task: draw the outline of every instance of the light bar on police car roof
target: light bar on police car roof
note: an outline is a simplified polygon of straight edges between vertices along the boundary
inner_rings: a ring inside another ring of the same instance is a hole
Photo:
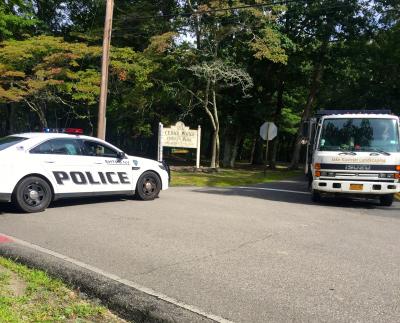
[[[83,129],[79,128],[65,128],[64,131],[64,133],[81,134],[83,134]]]
[[[43,132],[50,133],[60,133],[77,134],[83,134],[83,129],[79,128],[45,128],[44,127]]]

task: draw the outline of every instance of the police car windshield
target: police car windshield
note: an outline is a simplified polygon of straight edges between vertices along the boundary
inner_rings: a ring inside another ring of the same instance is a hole
[[[322,131],[319,143],[319,150],[324,151],[356,151],[375,152],[379,151],[386,152],[398,152],[400,151],[398,122],[394,119],[364,118],[335,118],[330,119],[325,119],[322,126]]]
[[[10,147],[14,145],[27,139],[28,138],[12,136],[10,136],[6,137],[0,138],[0,151]]]

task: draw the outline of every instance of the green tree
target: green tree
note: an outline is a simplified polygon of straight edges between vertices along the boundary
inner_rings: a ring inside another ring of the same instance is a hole
[[[308,119],[316,102],[317,96],[322,84],[325,69],[330,64],[330,60],[335,54],[336,43],[354,40],[370,31],[370,22],[372,13],[368,9],[361,1],[355,0],[345,1],[335,0],[318,2],[312,1],[306,1],[302,3],[291,2],[288,6],[288,10],[285,16],[287,20],[289,36],[294,40],[299,49],[297,54],[303,56],[303,66],[308,67],[308,93],[307,98],[302,115],[302,120]],[[297,168],[299,162],[301,142],[301,134],[299,130],[291,164],[291,168]]]
[[[0,3],[0,42],[9,39],[16,38],[20,39],[25,37],[33,33],[39,21],[35,17],[33,13],[33,7],[22,0],[14,0]]]
[[[49,103],[53,103],[69,106],[79,118],[87,118],[89,109],[93,109],[97,104],[99,94],[100,74],[99,59],[101,55],[101,48],[97,46],[88,46],[83,43],[73,43],[67,42],[60,38],[49,36],[40,36],[20,41],[12,40],[4,42],[0,48],[0,68],[2,76],[0,78],[0,102],[6,103],[13,102],[24,103],[38,115],[42,127],[47,127],[46,110]],[[123,97],[128,101],[126,91],[131,98],[133,92],[138,96],[142,95],[144,90],[152,86],[149,75],[157,66],[141,54],[127,48],[112,48],[111,60],[110,79],[113,88],[119,90],[119,97]],[[111,100],[116,97],[111,95]]]

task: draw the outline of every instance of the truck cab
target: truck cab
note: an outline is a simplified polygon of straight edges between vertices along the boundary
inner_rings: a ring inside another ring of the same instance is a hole
[[[318,113],[309,123],[309,131],[308,135],[306,172],[309,177],[313,201],[318,202],[325,195],[344,195],[357,197],[378,198],[382,206],[390,206],[393,202],[394,194],[400,192],[400,141],[399,118],[388,111],[338,111],[326,110]]]

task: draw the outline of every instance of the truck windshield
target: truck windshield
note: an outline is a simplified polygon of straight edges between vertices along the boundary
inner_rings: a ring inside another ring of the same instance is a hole
[[[28,139],[26,138],[13,136],[10,136],[6,137],[0,138],[0,151],[12,146],[22,141]]]
[[[325,119],[322,126],[322,131],[319,143],[319,150],[324,151],[358,151],[377,152],[381,151],[386,152],[400,152],[399,139],[399,130],[397,120],[393,119],[365,118],[333,118],[331,119]]]

